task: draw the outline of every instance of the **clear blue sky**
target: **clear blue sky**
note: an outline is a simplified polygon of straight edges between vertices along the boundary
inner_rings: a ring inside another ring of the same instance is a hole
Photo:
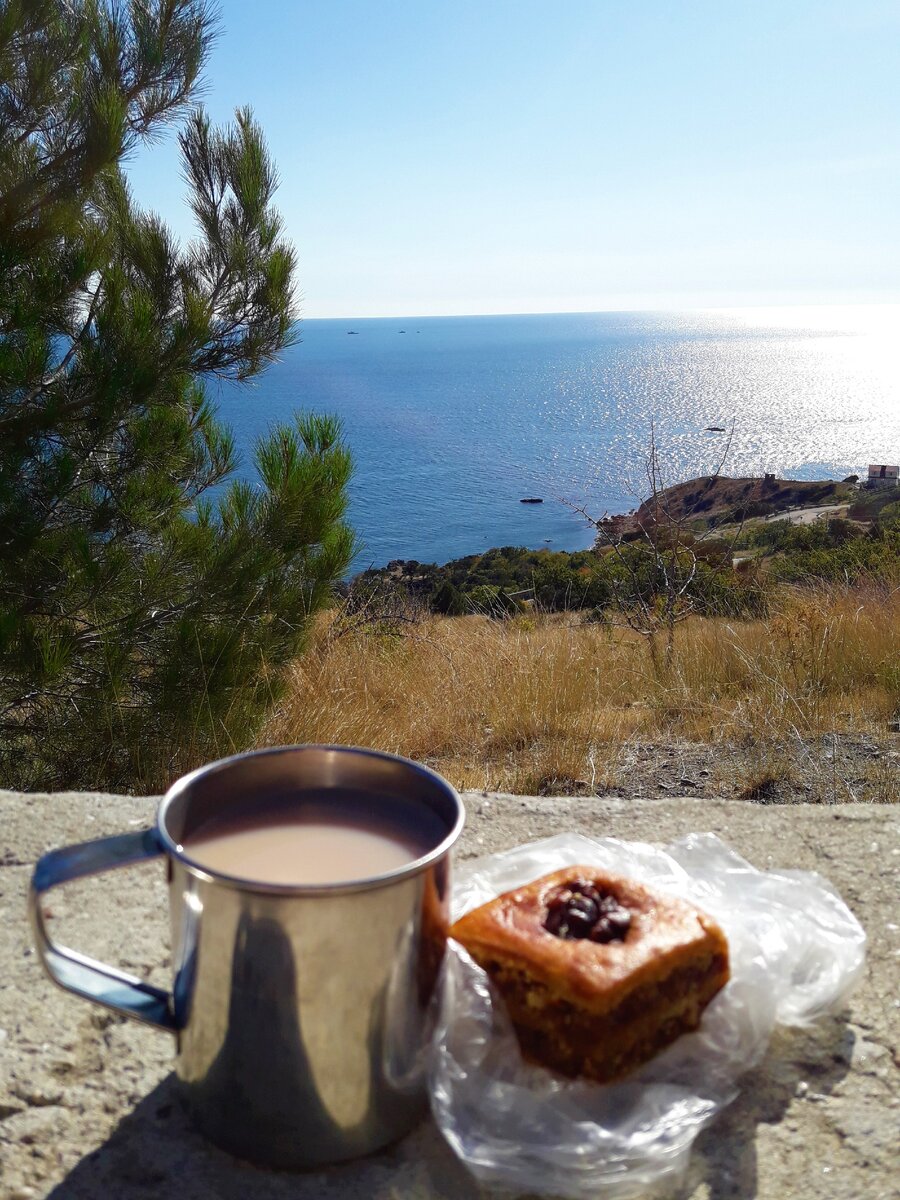
[[[530,0],[223,0],[220,33],[206,75],[206,103],[216,121],[227,120],[236,105],[250,103],[264,128],[282,180],[278,201],[298,253],[303,315],[307,317],[549,311],[900,301],[900,3],[896,0],[568,0],[555,4]],[[142,151],[130,169],[139,201],[158,210],[184,237],[191,233],[176,154],[170,139]]]

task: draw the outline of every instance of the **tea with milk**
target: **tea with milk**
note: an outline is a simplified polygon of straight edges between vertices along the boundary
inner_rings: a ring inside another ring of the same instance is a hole
[[[204,820],[184,838],[184,851],[197,864],[214,873],[270,884],[296,886],[350,883],[387,874],[426,855],[442,841],[447,829],[436,815],[406,799],[334,789],[317,792],[304,792],[256,803],[251,799]]]

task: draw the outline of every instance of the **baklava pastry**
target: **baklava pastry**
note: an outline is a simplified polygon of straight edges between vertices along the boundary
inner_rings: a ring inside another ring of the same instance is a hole
[[[623,1078],[681,1035],[697,1027],[704,1009],[729,978],[728,943],[713,918],[686,902],[650,890],[636,882],[587,866],[574,866],[557,871],[507,893],[461,917],[449,932],[488,974],[506,1004],[524,1056],[564,1075],[608,1082]]]

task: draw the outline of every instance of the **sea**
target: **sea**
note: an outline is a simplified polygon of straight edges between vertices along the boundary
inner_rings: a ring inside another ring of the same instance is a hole
[[[647,493],[648,459],[654,449],[665,485],[714,471],[743,477],[769,471],[788,479],[840,478],[864,471],[868,462],[900,462],[900,305],[695,311],[303,320],[298,343],[251,385],[223,386],[218,396],[219,416],[233,428],[242,459],[238,475],[254,481],[253,446],[267,430],[306,409],[339,416],[355,463],[348,514],[360,542],[354,571],[404,558],[439,563],[500,545],[575,551],[593,541],[591,519],[633,509]]]

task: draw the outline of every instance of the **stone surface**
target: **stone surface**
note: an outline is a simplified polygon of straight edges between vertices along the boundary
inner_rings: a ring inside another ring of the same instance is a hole
[[[467,795],[469,817],[459,856],[497,851],[566,829],[663,843],[696,829],[715,831],[758,867],[785,866],[817,870],[834,882],[871,937],[866,975],[846,1012],[827,1018],[809,1031],[778,1033],[765,1060],[745,1080],[741,1095],[696,1143],[684,1196],[697,1200],[824,1200],[884,1200],[900,1196],[898,1034],[900,1030],[900,807],[872,805],[777,807],[704,799],[537,798]],[[154,801],[92,794],[19,795],[0,792],[0,904],[3,913],[0,965],[0,1196],[24,1199],[52,1196],[56,1200],[145,1200],[168,1197],[190,1200],[280,1200],[431,1197],[458,1200],[482,1194],[429,1121],[392,1149],[346,1166],[299,1175],[268,1172],[242,1164],[210,1147],[190,1128],[182,1112],[172,1074],[173,1043],[168,1036],[93,1007],[52,987],[35,960],[25,917],[25,897],[33,860],[48,848],[143,826],[153,821]],[[48,896],[51,931],[60,941],[161,983],[168,983],[166,888],[159,862],[70,885]]]

